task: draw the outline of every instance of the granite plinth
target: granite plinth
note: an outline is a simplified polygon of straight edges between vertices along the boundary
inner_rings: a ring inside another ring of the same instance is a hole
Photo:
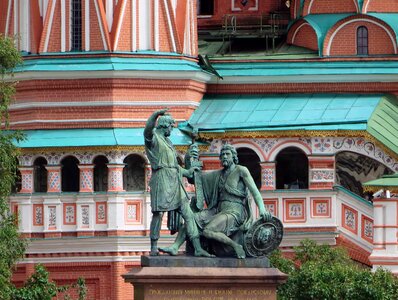
[[[213,258],[198,257],[182,255],[177,256],[162,255],[158,256],[141,256],[141,267],[168,267],[172,268],[177,267],[205,267],[238,268],[269,268],[270,264],[268,258],[248,258],[244,259],[228,258],[217,257]]]
[[[127,274],[123,275],[126,282],[130,282],[134,287],[134,300],[256,300],[276,300],[276,289],[278,285],[286,281],[287,275],[275,268],[271,268],[267,259],[254,259],[249,263],[249,259],[240,260],[233,258],[218,258],[174,257],[142,257],[143,265],[139,268],[134,268]],[[156,266],[162,261],[171,266]],[[261,264],[266,264],[268,267],[260,267]],[[218,265],[220,264],[229,265],[228,267]],[[200,262],[207,266],[199,266]]]

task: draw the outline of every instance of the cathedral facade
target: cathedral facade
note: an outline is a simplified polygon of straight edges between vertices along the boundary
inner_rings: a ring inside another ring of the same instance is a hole
[[[167,107],[178,123],[171,137],[182,165],[185,152],[193,141],[199,141],[204,171],[220,168],[218,153],[223,143],[228,142],[237,147],[240,163],[248,167],[263,197],[266,207],[285,224],[285,235],[280,248],[287,254],[304,238],[346,247],[354,260],[373,268],[383,266],[398,274],[398,191],[391,187],[388,194],[372,193],[363,183],[398,172],[398,25],[398,2],[391,0],[294,0],[288,1],[229,0],[0,0],[0,33],[16,37],[16,45],[23,55],[24,63],[14,71],[18,82],[15,100],[9,107],[11,130],[24,130],[27,139],[19,143],[21,154],[18,159],[20,180],[10,198],[11,209],[19,216],[19,231],[30,240],[25,260],[19,264],[13,279],[20,284],[33,272],[34,264],[43,263],[58,284],[69,284],[81,276],[86,279],[90,299],[132,299],[133,289],[121,276],[140,264],[140,256],[149,252],[149,226],[151,215],[149,192],[150,166],[144,150],[143,130],[146,120],[154,110]],[[173,239],[164,223],[163,243],[170,243]],[[186,181],[186,190],[193,192],[193,187]]]

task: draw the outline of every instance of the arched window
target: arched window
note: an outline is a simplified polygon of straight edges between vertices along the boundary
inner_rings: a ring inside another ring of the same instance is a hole
[[[72,156],[68,156],[61,161],[61,174],[62,186],[61,190],[64,192],[78,192],[79,190],[79,170],[78,166],[79,162],[76,158]]]
[[[284,149],[277,155],[276,160],[276,189],[308,189],[308,159],[305,153],[301,149],[294,147],[289,147]]]
[[[145,160],[139,155],[135,154],[131,154],[124,159],[125,166],[123,170],[123,180],[124,190],[129,191],[141,191],[145,190]]]
[[[82,9],[81,0],[71,0],[71,51],[81,51],[82,49]]]
[[[380,178],[383,175],[392,174],[393,172],[381,163],[367,156],[347,151],[343,151],[336,154],[335,164],[336,166],[336,184],[340,185],[361,197],[365,198],[372,199],[371,195],[367,195],[363,190],[362,183]]]
[[[213,15],[214,13],[214,0],[199,0],[197,5],[198,15]]]
[[[108,170],[107,166],[108,160],[105,156],[98,156],[93,160],[94,166],[94,191],[98,191],[103,192],[108,190]]]
[[[47,161],[46,159],[42,157],[37,157],[39,158],[36,158],[33,165],[34,167],[34,192],[40,192],[44,193],[47,192],[47,171],[45,167],[46,164],[47,166]]]
[[[361,26],[357,28],[357,55],[368,55],[368,30],[365,26]]]
[[[261,189],[261,171],[260,160],[257,154],[252,150],[248,148],[238,148],[237,150],[239,162],[240,165],[247,167],[256,184],[257,188]]]

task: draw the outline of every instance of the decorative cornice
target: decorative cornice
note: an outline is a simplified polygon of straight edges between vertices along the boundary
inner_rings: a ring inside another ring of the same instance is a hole
[[[280,131],[236,131],[214,132],[199,132],[199,137],[205,139],[205,140],[230,138],[267,138],[306,137],[361,137],[366,139],[374,143],[390,156],[398,160],[398,153],[396,153],[391,150],[366,131],[360,130],[332,130],[328,131],[324,130],[282,130]]]

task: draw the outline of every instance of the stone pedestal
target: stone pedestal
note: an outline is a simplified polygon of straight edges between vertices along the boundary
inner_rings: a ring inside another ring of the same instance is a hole
[[[287,280],[287,275],[269,266],[268,258],[258,259],[250,258],[243,260],[232,258],[198,258],[186,256],[169,257],[171,256],[148,257],[142,256],[141,261],[141,267],[132,270],[124,276],[125,281],[131,283],[134,287],[134,300],[213,300],[276,300],[276,287]]]

